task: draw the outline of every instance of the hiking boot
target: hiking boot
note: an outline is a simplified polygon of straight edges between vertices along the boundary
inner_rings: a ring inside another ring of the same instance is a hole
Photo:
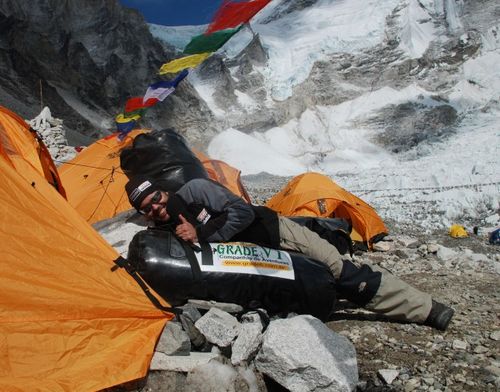
[[[434,328],[442,331],[446,330],[452,318],[454,313],[453,309],[441,303],[432,300],[432,305],[431,310],[427,318],[423,324]]]

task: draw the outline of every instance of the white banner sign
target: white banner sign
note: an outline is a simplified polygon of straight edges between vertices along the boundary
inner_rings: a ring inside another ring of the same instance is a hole
[[[221,272],[250,274],[268,276],[294,280],[295,278],[292,261],[290,255],[284,251],[259,246],[249,243],[234,242],[236,243],[214,243],[209,244],[212,251],[213,260],[207,261],[209,258],[205,258],[205,264],[203,264],[201,252],[195,252],[201,271],[210,272]]]

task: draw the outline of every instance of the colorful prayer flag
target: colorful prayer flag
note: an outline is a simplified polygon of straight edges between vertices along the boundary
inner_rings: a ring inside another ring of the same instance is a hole
[[[162,101],[169,95],[174,92],[179,83],[189,74],[188,70],[183,70],[174,80],[170,81],[161,81],[153,84],[149,86],[143,99],[143,101],[147,101],[153,98]]]
[[[183,53],[188,54],[197,54],[209,52],[215,52],[221,47],[234,35],[241,29],[241,26],[235,29],[228,29],[220,31],[217,31],[209,35],[203,34],[193,37],[189,43],[185,48]]]
[[[118,114],[115,119],[116,123],[123,124],[130,123],[130,122],[139,120],[141,117],[141,115],[139,114],[132,115]]]
[[[230,28],[234,28],[242,24],[246,23],[272,0],[261,0],[239,1],[225,0],[217,12],[213,20],[210,24],[205,34],[210,34],[214,32]]]
[[[138,110],[142,110],[152,106],[158,102],[158,100],[156,99],[150,99],[145,102],[144,103],[143,97],[133,97],[129,99],[128,99],[126,103],[124,112],[126,113],[130,113]]]
[[[126,123],[122,123],[116,122],[116,126],[118,131],[119,131],[119,135],[118,135],[120,138],[120,135],[125,135],[134,129],[136,125],[136,121],[132,120],[134,121],[131,121]]]
[[[272,0],[224,0],[208,28],[204,34],[193,37],[183,52],[186,56],[163,64],[159,71],[160,75],[182,71],[173,81],[160,81],[149,86],[144,97],[132,97],[126,103],[124,112],[116,117],[116,125],[120,133],[119,137],[123,137],[136,127],[136,123],[142,116],[146,109],[165,99],[174,92],[178,85],[188,74],[188,69],[196,67],[221,47],[234,35],[257,13]]]
[[[201,53],[188,56],[173,60],[168,63],[163,64],[159,71],[160,75],[168,73],[176,73],[182,70],[189,68],[194,68],[204,61],[207,58],[211,55],[211,51],[206,53]]]

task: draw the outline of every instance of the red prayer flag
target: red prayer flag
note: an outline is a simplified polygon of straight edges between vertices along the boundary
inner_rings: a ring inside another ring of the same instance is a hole
[[[158,102],[158,100],[156,99],[149,99],[145,102],[143,102],[143,97],[133,97],[129,99],[128,99],[126,103],[124,113],[128,113],[147,108],[152,106]]]
[[[231,28],[235,28],[241,24],[246,23],[272,0],[253,0],[245,1],[225,0],[217,12],[213,20],[210,24],[205,34],[209,34],[218,31]]]

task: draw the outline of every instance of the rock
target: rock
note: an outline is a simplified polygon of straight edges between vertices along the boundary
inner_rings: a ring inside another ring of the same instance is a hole
[[[457,257],[458,254],[454,250],[447,248],[443,246],[439,246],[439,248],[436,254],[438,258],[439,259],[443,261],[447,261]]]
[[[474,348],[474,353],[478,354],[482,354],[490,352],[488,351],[490,350],[486,347],[481,345],[479,345]]]
[[[187,304],[182,307],[183,312],[179,317],[182,325],[184,329],[187,333],[192,343],[196,347],[203,347],[207,343],[205,337],[199,331],[195,326],[196,321],[201,318],[201,313],[193,305]]]
[[[399,373],[400,372],[394,369],[379,369],[377,373],[378,375],[382,380],[385,383],[389,385],[398,377]]]
[[[392,242],[382,241],[380,241],[376,243],[372,246],[373,251],[383,252],[387,252],[393,249],[394,246]]]
[[[260,323],[263,329],[264,328],[269,324],[270,319],[268,314],[267,313],[264,309],[259,309],[259,311],[255,311],[249,312],[246,313],[241,316],[240,321],[242,323]]]
[[[217,308],[212,308],[196,322],[195,326],[205,337],[208,341],[221,347],[226,347],[230,345],[233,340],[239,333],[241,325],[235,317]]]
[[[408,236],[401,236],[397,238],[397,241],[405,247],[410,248],[415,248],[417,247],[419,242],[418,239]]]
[[[63,3],[44,0],[33,3],[14,0],[2,0],[0,10],[0,20],[9,19],[9,31],[17,40],[2,40],[1,53],[17,53],[20,61],[30,66],[25,69],[13,66],[7,55],[0,56],[1,73],[9,76],[10,83],[0,79],[0,90],[3,102],[9,102],[12,109],[31,113],[39,107],[40,100],[24,97],[19,91],[34,91],[34,83],[43,90],[43,103],[57,111],[57,116],[63,118],[67,127],[71,132],[71,143],[80,144],[77,140],[103,136],[103,130],[112,126],[117,107],[125,105],[125,98],[138,93],[147,87],[160,65],[174,57],[174,50],[163,47],[151,34],[148,25],[139,12],[121,6],[116,2],[75,2]],[[179,129],[195,126],[195,122],[205,116],[205,124],[209,122],[211,117],[197,96],[195,91],[184,85],[176,91],[176,96],[182,97],[159,114],[149,113],[148,118],[160,127],[170,126]],[[26,71],[31,68],[37,70],[36,80]],[[200,109],[185,113],[185,109],[190,106]],[[126,59],[135,58],[133,64]],[[170,112],[175,107],[175,116]]]
[[[491,366],[486,366],[484,369],[489,373],[496,377],[500,377],[500,368],[496,366],[490,365]]]
[[[191,299],[187,302],[199,309],[208,310],[212,308],[217,308],[226,312],[231,313],[239,313],[243,311],[243,307],[237,304],[217,302],[215,301],[209,301],[201,300]]]
[[[170,356],[159,352],[155,352],[151,361],[150,370],[163,370],[181,372],[188,372],[192,370],[196,367],[207,363],[213,359],[218,358],[218,354],[207,352],[191,352],[189,356]]]
[[[430,386],[434,384],[435,380],[434,378],[430,377],[423,377],[422,379],[423,383]]]
[[[268,390],[265,382],[264,375],[256,370],[253,364],[249,367],[243,367],[241,366],[237,368],[238,373],[244,378],[251,387],[251,392],[267,392]]]
[[[191,343],[188,334],[184,331],[179,323],[171,321],[167,323],[161,335],[156,347],[156,351],[163,353],[167,355],[189,355],[191,348]]]
[[[433,243],[431,243],[427,245],[427,252],[432,254],[436,254],[440,248],[440,245]]]
[[[187,391],[198,392],[243,392],[258,391],[258,389],[254,389],[255,385],[249,385],[249,382],[234,368],[217,361],[209,361],[211,362],[199,366],[191,370],[187,377],[185,389]]]
[[[499,341],[500,339],[500,330],[499,330],[492,332],[490,335],[490,339],[494,340],[495,341]]]
[[[408,380],[404,387],[404,391],[406,392],[410,392],[415,390],[420,384],[420,382],[419,380],[415,378],[412,378]]]
[[[262,340],[262,326],[259,319],[259,322],[242,324],[238,337],[236,339],[233,343],[232,348],[231,363],[235,366],[253,359],[260,347]]]
[[[327,391],[350,391],[354,389],[358,381],[358,373],[356,355],[353,345],[344,337],[328,329],[320,320],[308,315],[302,315],[287,319],[272,321],[264,334],[262,347],[255,360],[256,369],[267,375],[292,392],[320,390]]]
[[[422,244],[417,249],[418,254],[421,254],[419,255],[424,256],[432,252],[429,252],[429,248],[428,245]],[[436,250],[437,252],[437,249]]]
[[[401,249],[396,249],[395,251],[395,255],[401,259],[408,259],[409,257],[409,255],[405,250]]]
[[[184,387],[186,380],[186,374],[180,372],[170,371],[150,371],[147,377],[146,384],[142,388],[138,388],[136,392],[143,391],[151,392],[180,391],[178,392],[184,391]],[[125,390],[129,391],[130,388],[126,389],[120,389],[115,392],[120,392]]]
[[[471,261],[476,263],[479,262],[488,262],[491,260],[488,258],[489,257],[483,254],[473,253],[467,256]]]
[[[466,350],[467,346],[468,346],[467,342],[461,340],[455,339],[452,344],[453,349],[460,350]]]

